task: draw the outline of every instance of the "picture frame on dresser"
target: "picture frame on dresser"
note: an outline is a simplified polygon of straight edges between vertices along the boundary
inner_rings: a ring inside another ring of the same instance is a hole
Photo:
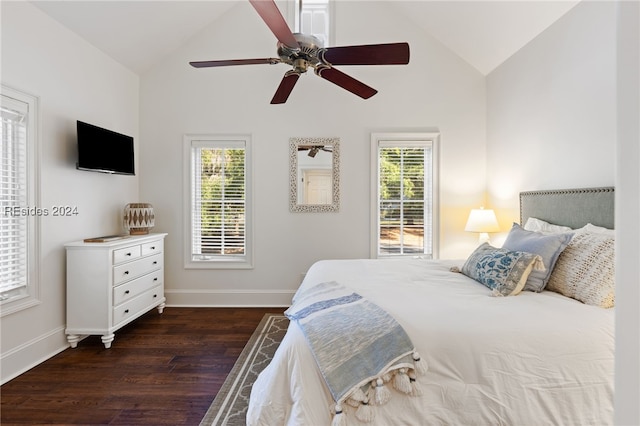
[[[161,314],[165,306],[166,299],[164,293],[164,240],[167,233],[151,233],[144,235],[106,240],[102,242],[75,241],[65,244],[67,269],[66,273],[67,305],[65,334],[72,348],[77,347],[78,342],[89,335],[100,335],[105,348],[110,348],[115,338],[115,332],[144,314],[155,308]]]

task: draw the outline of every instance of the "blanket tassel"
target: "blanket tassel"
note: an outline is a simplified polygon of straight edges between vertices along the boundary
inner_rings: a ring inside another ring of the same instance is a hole
[[[412,390],[411,389],[410,395],[414,397],[422,396],[423,392],[421,387],[417,380],[416,376],[414,372],[410,372],[409,375],[410,382]]]
[[[374,417],[374,413],[372,409],[368,403],[369,402],[365,400],[356,411],[355,416],[356,414],[356,418],[362,422],[370,422],[372,421]]]
[[[403,393],[408,394],[412,391],[410,380],[407,374],[407,370],[405,368],[401,368],[395,375],[393,385],[394,383],[394,388]]]
[[[356,408],[360,407],[361,403],[367,399],[367,397],[364,393],[360,388],[357,388],[345,402],[349,405],[355,408]]]
[[[376,381],[374,397],[375,403],[377,405],[382,405],[387,403],[391,398],[391,393],[389,389],[384,385],[384,381],[379,377]]]
[[[421,374],[421,375],[426,373],[428,369],[426,362],[422,359],[417,351],[414,351],[412,356],[414,361],[414,366],[417,373]]]
[[[344,418],[344,414],[342,410],[342,408],[340,404],[336,404],[335,409],[335,413],[332,420],[331,426],[345,426],[346,424],[346,419]]]

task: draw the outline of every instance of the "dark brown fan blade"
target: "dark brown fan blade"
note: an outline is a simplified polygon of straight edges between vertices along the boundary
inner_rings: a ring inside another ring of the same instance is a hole
[[[281,62],[281,60],[276,58],[262,58],[258,59],[249,59],[227,60],[198,61],[193,62],[189,62],[189,64],[196,68],[214,67],[227,66],[244,65],[255,64],[275,64]]]
[[[293,89],[299,77],[299,74],[295,72],[287,72],[283,78],[275,94],[270,103],[273,104],[280,104],[285,103]]]
[[[332,47],[326,48],[322,56],[327,63],[334,65],[405,65],[409,63],[410,52],[408,43],[399,43],[379,44],[352,46]]]
[[[316,68],[316,74],[325,79],[353,93],[362,98],[367,99],[371,97],[377,93],[378,91],[334,68]]]
[[[288,47],[293,48],[300,48],[299,44],[293,35],[284,18],[276,5],[274,0],[249,0],[254,8],[279,41]]]

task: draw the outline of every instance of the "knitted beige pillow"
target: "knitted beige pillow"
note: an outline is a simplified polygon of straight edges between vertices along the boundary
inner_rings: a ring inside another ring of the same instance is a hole
[[[614,246],[614,237],[610,235],[600,234],[581,231],[577,231],[569,244],[560,255],[554,268],[546,288],[587,304],[608,308],[614,307],[615,281]]]

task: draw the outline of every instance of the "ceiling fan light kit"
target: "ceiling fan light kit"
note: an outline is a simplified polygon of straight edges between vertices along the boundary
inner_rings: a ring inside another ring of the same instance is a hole
[[[315,74],[366,100],[376,94],[376,90],[335,68],[334,65],[405,65],[409,63],[409,46],[407,42],[351,46],[329,47],[325,48],[319,39],[311,35],[292,33],[274,1],[275,0],[248,0],[278,40],[277,47],[278,58],[269,58],[201,61],[189,62],[194,68],[258,64],[274,64],[285,63],[293,68],[286,72],[272,99],[270,104],[280,104],[285,103],[296,84],[299,76],[307,71],[309,67],[313,68]]]

